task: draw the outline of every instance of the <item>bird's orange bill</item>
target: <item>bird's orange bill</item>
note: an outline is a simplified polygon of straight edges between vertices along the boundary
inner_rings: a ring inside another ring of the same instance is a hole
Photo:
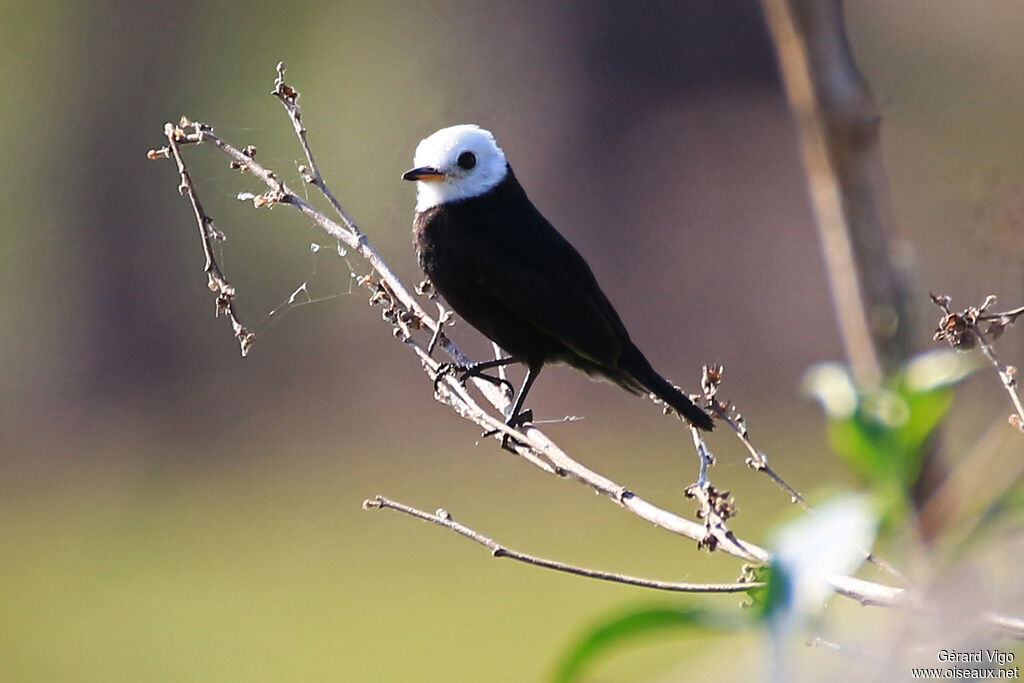
[[[433,167],[428,167],[424,166],[410,170],[403,174],[402,179],[409,181],[435,181],[444,179],[444,174]]]

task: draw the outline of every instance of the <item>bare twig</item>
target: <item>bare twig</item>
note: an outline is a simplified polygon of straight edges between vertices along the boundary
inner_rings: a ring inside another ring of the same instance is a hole
[[[154,159],[168,157],[178,145],[209,143],[231,158],[238,168],[248,171],[268,186],[268,192],[257,196],[246,196],[258,208],[281,204],[291,205],[329,234],[360,255],[379,274],[379,281],[387,282],[398,303],[423,326],[433,331],[438,331],[438,324],[426,313],[409,293],[361,232],[340,224],[323,214],[296,193],[284,182],[250,156],[217,136],[208,125],[183,119],[183,126],[175,127],[175,146],[149,151],[149,157]],[[442,334],[438,343],[458,362],[468,362],[468,358]],[[186,132],[185,128],[191,128],[193,132]],[[371,279],[363,282],[375,282]]]
[[[708,472],[709,468],[715,464],[715,457],[708,446],[697,428],[690,426],[691,435],[695,449],[699,458],[699,473],[696,485],[700,486],[704,486],[710,483]]]
[[[744,418],[732,402],[719,400],[717,396],[724,376],[724,369],[721,365],[703,366],[701,385],[706,405],[710,406],[711,410],[727,424],[731,427],[750,455],[745,461],[748,466],[757,471],[763,472],[790,495],[791,501],[800,505],[807,512],[814,511],[800,493],[781,477],[768,465],[767,456],[756,447],[751,440]],[[904,578],[902,573],[885,560],[866,550],[864,550],[865,559],[895,577]]]
[[[724,367],[720,365],[702,367],[701,386],[705,403],[718,416],[732,428],[734,432],[747,449],[750,455],[746,460],[746,464],[757,471],[762,471],[789,494],[792,502],[797,503],[806,511],[812,511],[811,507],[799,492],[773,471],[767,462],[767,456],[756,447],[751,440],[744,418],[732,402],[720,400],[718,395],[724,376]],[[901,572],[885,560],[865,549],[864,553],[866,560],[892,575],[899,578],[904,578]]]
[[[713,552],[724,539],[734,543],[739,543],[725,522],[736,514],[736,508],[729,491],[720,491],[711,483],[708,471],[715,463],[715,458],[699,430],[691,424],[690,429],[693,443],[699,459],[699,472],[697,481],[685,489],[685,496],[698,501],[697,518],[704,521],[705,537],[698,542],[698,549],[706,547]]]
[[[1005,312],[978,316],[979,321],[997,321],[1003,328],[1016,322],[1018,318],[1024,315],[1024,306]]]
[[[300,93],[284,81],[285,69],[285,64],[282,60],[276,67],[277,76],[274,82],[274,89],[270,92],[280,100],[290,119],[306,158],[308,166],[300,166],[299,171],[305,181],[318,188],[341,218],[346,228],[355,236],[361,236],[361,232],[353,220],[349,217],[328,187],[324,181],[307,140],[307,130],[301,122],[301,112],[298,102]]]
[[[943,310],[944,314],[933,337],[936,340],[943,340],[950,344],[954,349],[966,351],[978,346],[996,370],[1000,382],[1010,399],[1015,411],[1008,419],[1011,425],[1024,433],[1024,406],[1017,391],[1016,366],[1002,364],[988,337],[997,338],[1024,313],[1024,307],[1001,313],[989,314],[985,312],[996,303],[996,295],[989,295],[980,307],[969,307],[958,313],[952,312],[949,307],[952,298],[945,295],[939,296],[931,294],[932,301]],[[989,323],[986,330],[982,331],[978,324],[981,320]]]
[[[716,364],[702,367],[701,388],[706,405],[731,428],[749,453],[749,457],[745,461],[747,465],[756,471],[763,472],[788,493],[792,502],[798,504],[805,509],[809,509],[806,501],[798,491],[782,478],[768,465],[767,456],[752,443],[744,418],[732,402],[722,401],[717,398],[724,374],[724,367]]]
[[[745,421],[733,404],[716,400],[715,396],[724,370],[721,366],[714,366],[710,369],[705,365],[702,386],[713,412],[731,427],[750,454],[745,463],[754,470],[764,473],[790,495],[791,502],[798,504],[807,512],[814,511],[801,494],[780,476],[768,465],[767,456],[756,447],[750,439]],[[890,563],[868,550],[864,550],[865,559],[896,578],[904,579],[903,574]]]
[[[175,160],[180,178],[179,192],[189,198],[198,224],[205,260],[204,271],[208,277],[208,288],[217,294],[215,315],[225,314],[231,323],[234,335],[239,343],[242,357],[246,356],[254,339],[254,335],[245,326],[237,313],[234,301],[236,293],[234,287],[227,281],[216,259],[211,240],[224,240],[224,235],[215,228],[212,218],[206,213],[200,202],[190,174],[185,166],[178,143],[184,132],[178,127],[168,122],[163,129],[169,145],[162,150],[150,153],[150,158],[171,157]],[[194,124],[196,134],[202,133],[202,124]],[[182,125],[189,125],[183,119]]]
[[[267,184],[268,193],[252,200],[256,206],[279,203],[292,205],[334,237],[349,245],[373,267],[379,277],[362,276],[359,284],[374,291],[372,300],[384,307],[384,318],[392,324],[398,336],[416,353],[429,377],[435,377],[439,364],[411,334],[418,326],[436,332],[440,325],[419,307],[361,233],[355,233],[332,221],[299,197],[272,173],[254,161],[252,157],[215,136],[207,125],[190,123],[182,127],[171,127],[173,137],[166,148],[150,151],[150,158],[175,158],[183,178],[189,177],[177,149],[179,144],[208,142]],[[527,461],[548,473],[575,479],[604,494],[635,515],[664,529],[702,543],[708,543],[708,525],[689,520],[654,504],[574,460],[531,423],[514,431],[478,405],[466,387],[451,375],[445,375],[439,385],[439,398],[452,406],[458,414],[488,430],[495,430],[497,440],[506,432],[515,438],[513,449]],[[909,608],[913,606],[905,590],[853,577],[834,575],[828,580],[837,593],[865,605]],[[736,537],[726,530],[712,535],[717,549],[745,560],[763,564],[770,562],[771,556],[764,548]],[[1024,639],[1024,622],[1014,617],[988,613],[984,619],[1000,632],[1012,637]],[[479,382],[478,387],[497,410],[502,410],[508,399],[503,392],[486,382]],[[701,505],[718,514],[728,500],[726,495],[701,489],[709,500]],[[449,339],[442,337],[439,342],[453,359],[462,361],[466,357]],[[200,226],[211,226],[212,222],[199,205],[195,215]],[[190,180],[186,191],[195,208],[199,201]],[[560,563],[553,563],[552,568],[558,569]]]
[[[456,412],[487,430],[497,430],[495,439],[508,432],[515,436],[512,446],[517,453],[546,472],[577,480],[608,497],[633,514],[664,529],[698,542],[706,541],[707,533],[705,525],[682,517],[638,496],[623,486],[584,466],[572,458],[532,424],[526,424],[519,430],[512,430],[477,404],[468,391],[454,376],[446,375],[440,385],[440,398],[451,405]],[[382,280],[387,282],[396,299],[393,304],[404,306],[421,325],[432,331],[437,329],[437,323],[412,299],[364,236],[357,238],[343,227],[325,216],[299,197],[273,174],[241,151],[216,136],[208,126],[196,125],[191,134],[182,130],[176,136],[177,144],[208,142],[268,185],[277,202],[293,206],[334,237],[346,243],[367,260]],[[831,581],[837,592],[865,604],[896,606],[905,601],[905,590],[849,577],[835,576]],[[730,537],[718,538],[717,549],[749,562],[767,564],[771,557],[765,549],[753,543]],[[405,338],[405,342],[413,349],[430,377],[435,376],[439,364],[428,355],[425,348],[412,338]],[[478,387],[499,412],[507,401],[505,394],[485,381]],[[464,354],[446,337],[439,342],[455,360],[464,359]],[[153,150],[151,158],[170,156],[170,150]],[[360,285],[368,286],[377,281],[367,275],[360,279]]]
[[[994,629],[1000,634],[1020,640],[1024,640],[1024,619],[990,612],[982,614],[982,620]]]
[[[1024,406],[1016,389],[1017,385],[1016,377],[1017,371],[1016,366],[1004,365],[999,359],[992,345],[988,342],[975,324],[974,331],[978,335],[980,348],[986,357],[995,368],[1000,382],[1010,399],[1015,411],[1015,415],[1011,415],[1009,420],[1011,425],[1015,426],[1019,431],[1024,432]]]
[[[664,591],[699,593],[730,593],[743,592],[765,585],[757,582],[737,583],[695,583],[663,581],[586,568],[523,553],[507,547],[454,520],[448,512],[442,509],[433,514],[379,495],[363,502],[364,509],[391,509],[432,523],[450,530],[490,549],[493,557],[504,557],[528,564],[585,577]]]

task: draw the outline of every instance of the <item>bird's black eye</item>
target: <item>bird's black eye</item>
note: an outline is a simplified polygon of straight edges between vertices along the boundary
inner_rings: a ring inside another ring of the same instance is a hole
[[[466,151],[459,155],[457,161],[457,165],[464,170],[471,170],[476,164],[476,157],[472,152]]]

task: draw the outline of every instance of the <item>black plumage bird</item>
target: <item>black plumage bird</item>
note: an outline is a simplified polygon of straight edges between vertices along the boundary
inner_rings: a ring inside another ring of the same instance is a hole
[[[419,143],[414,156],[415,168],[402,175],[405,180],[418,181],[413,234],[420,266],[453,310],[512,357],[460,368],[469,375],[510,362],[520,362],[527,367],[527,376],[506,422],[515,428],[526,420],[522,407],[530,387],[544,365],[563,362],[596,378],[608,380],[635,394],[652,393],[700,429],[712,430],[713,419],[652,368],[635,344],[580,253],[534,208],[491,133],[474,125],[460,125],[439,130]]]

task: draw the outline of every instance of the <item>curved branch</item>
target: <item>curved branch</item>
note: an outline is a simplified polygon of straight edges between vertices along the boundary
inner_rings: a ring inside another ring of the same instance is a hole
[[[703,583],[669,582],[581,567],[520,552],[507,547],[454,520],[446,510],[440,509],[434,514],[378,495],[363,502],[364,509],[391,509],[443,527],[490,549],[492,556],[499,558],[504,557],[528,564],[584,577],[664,591],[698,593],[731,593],[743,592],[766,585],[758,582],[734,583]]]

